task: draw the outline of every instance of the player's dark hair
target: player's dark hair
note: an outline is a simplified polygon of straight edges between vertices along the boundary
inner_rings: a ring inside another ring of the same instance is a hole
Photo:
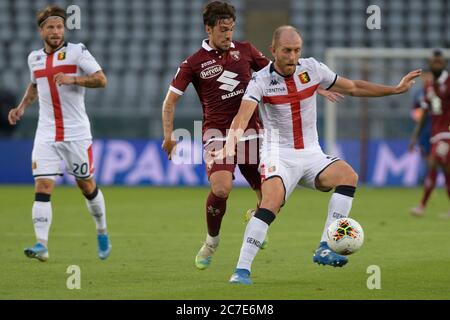
[[[236,21],[236,11],[233,5],[227,3],[227,2],[218,1],[214,1],[207,4],[204,8],[203,13],[203,17],[204,25],[207,26],[214,27],[220,20],[229,19]]]
[[[41,27],[44,21],[50,17],[53,16],[57,16],[63,18],[64,22],[66,21],[66,13],[64,9],[58,6],[54,5],[50,5],[39,11],[38,12],[36,16],[36,21],[39,27]]]
[[[441,49],[435,49],[432,54],[432,57],[443,57],[443,53]]]

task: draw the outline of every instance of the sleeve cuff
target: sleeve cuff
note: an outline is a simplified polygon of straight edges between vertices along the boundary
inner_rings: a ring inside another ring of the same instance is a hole
[[[184,92],[172,86],[171,87],[170,85],[169,90],[181,96],[181,94],[182,96]]]
[[[336,73],[334,80],[331,84],[331,85],[326,88],[326,90],[329,90],[335,83],[337,79],[338,75]]]
[[[253,96],[244,96],[242,99],[242,100],[246,100],[253,101],[259,104],[260,101],[256,98]]]

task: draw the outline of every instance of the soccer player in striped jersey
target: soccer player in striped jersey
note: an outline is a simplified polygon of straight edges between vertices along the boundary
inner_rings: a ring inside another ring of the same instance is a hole
[[[259,112],[265,130],[261,150],[260,168],[262,183],[262,201],[254,216],[250,220],[246,228],[237,267],[230,280],[230,283],[251,284],[250,273],[252,263],[271,224],[290,195],[298,184],[309,188],[327,192],[335,189],[329,203],[328,214],[318,249],[314,252],[313,259],[315,263],[340,267],[347,263],[347,258],[330,250],[326,242],[326,232],[329,225],[335,220],[349,215],[358,180],[358,176],[348,163],[323,153],[319,144],[316,123],[316,91],[320,85],[343,94],[355,96],[378,97],[406,92],[422,70],[416,70],[406,75],[397,86],[386,86],[360,80],[350,80],[337,75],[325,65],[312,58],[301,58],[302,40],[298,31],[292,26],[281,26],[274,33],[272,43],[272,51],[275,61],[254,74],[246,90],[238,113],[233,120],[224,148],[212,153],[213,159],[218,160],[234,155],[236,143],[247,127],[248,121],[260,102]]]
[[[31,81],[19,106],[9,111],[9,121],[13,126],[21,119],[26,109],[39,99],[39,119],[32,154],[32,170],[35,181],[35,199],[32,209],[32,216],[37,243],[33,246],[25,249],[24,252],[27,257],[45,261],[49,259],[48,246],[48,239],[52,218],[51,195],[55,185],[55,177],[63,174],[59,163],[64,160],[67,172],[75,177],[78,186],[86,199],[87,207],[95,222],[97,231],[98,257],[105,260],[110,254],[111,246],[107,232],[105,204],[104,198],[93,177],[94,169],[92,149],[92,138],[89,119],[86,113],[84,100],[85,88],[100,88],[106,86],[107,80],[100,66],[84,45],[64,42],[64,37],[66,14],[62,8],[51,5],[37,13],[37,21],[40,35],[44,43],[44,48],[31,52],[28,57],[28,64],[31,75]]]

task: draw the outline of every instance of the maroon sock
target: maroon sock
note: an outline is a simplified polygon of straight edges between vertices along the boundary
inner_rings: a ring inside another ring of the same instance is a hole
[[[445,179],[446,187],[447,194],[450,200],[450,173],[446,173],[445,175]]]
[[[208,234],[213,237],[218,235],[220,230],[222,219],[224,215],[226,210],[226,206],[227,198],[222,198],[218,197],[211,192],[210,193],[207,199],[206,206],[206,215],[208,231]]]
[[[425,207],[433,190],[435,187],[436,182],[437,178],[437,170],[435,169],[429,169],[429,170],[425,179],[424,184],[424,191],[423,196],[421,202],[421,206]]]

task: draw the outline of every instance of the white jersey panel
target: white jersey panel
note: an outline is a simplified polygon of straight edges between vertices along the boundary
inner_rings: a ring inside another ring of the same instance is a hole
[[[243,99],[254,101],[261,104],[259,110],[265,133],[263,144],[264,149],[275,147],[280,148],[309,149],[319,149],[317,129],[316,91],[319,85],[325,88],[331,87],[338,76],[326,66],[313,58],[299,59],[295,73],[289,77],[285,77],[277,73],[272,63],[252,76]]]
[[[53,78],[57,73],[61,72],[71,76],[82,76],[92,74],[102,69],[82,43],[76,44],[68,43],[57,51],[51,54],[46,54],[43,49],[34,51],[29,56],[28,60],[31,76],[31,81],[37,84],[39,99],[39,120],[35,140],[40,141],[72,141],[77,140],[92,139],[90,128],[90,123],[86,112],[84,100],[85,88],[77,85],[63,85],[59,86],[55,84]]]

